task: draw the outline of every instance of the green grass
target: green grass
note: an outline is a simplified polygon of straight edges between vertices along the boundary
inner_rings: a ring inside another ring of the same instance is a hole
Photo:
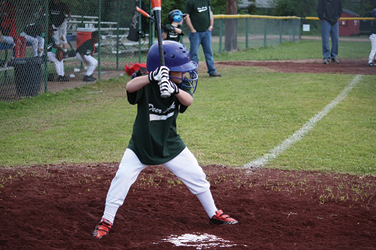
[[[354,79],[354,75],[324,74],[304,74],[278,73],[263,69],[248,67],[227,67],[220,70],[224,77],[220,79],[212,79],[205,75],[201,76],[194,103],[178,120],[178,131],[201,165],[216,164],[231,166],[242,166],[267,153],[299,129],[328,104]],[[126,76],[117,79],[87,87],[64,91],[56,94],[49,93],[12,103],[0,103],[0,166],[9,166],[39,164],[112,162],[119,161],[129,141],[137,108],[126,101],[125,86],[130,77]],[[274,160],[270,161],[267,166],[286,169],[318,170],[375,175],[376,149],[376,76],[363,76],[357,86],[351,91],[346,99],[337,106],[325,117],[303,138]],[[314,53],[306,53],[320,48],[320,41],[303,41],[294,44],[290,43],[281,46],[222,55],[215,60],[298,59],[315,57]],[[366,58],[369,52],[367,48],[368,43],[359,42],[356,46],[351,42],[342,42],[340,48],[352,48],[343,52],[340,58]]]
[[[272,46],[264,48],[264,47],[256,49],[248,49],[241,53],[237,52],[233,53],[222,53],[218,55],[217,60],[281,60],[304,59],[318,59],[322,58],[322,52],[321,41],[307,40],[303,40],[295,43],[291,42],[284,43],[279,46]],[[339,42],[339,58],[360,59],[366,58],[370,54],[371,46],[370,42]]]

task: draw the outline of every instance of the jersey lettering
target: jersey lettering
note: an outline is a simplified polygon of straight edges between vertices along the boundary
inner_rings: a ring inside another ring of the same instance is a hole
[[[149,109],[150,113],[149,118],[150,116],[150,121],[153,121],[166,120],[174,115],[174,112],[176,105],[174,101],[167,109],[163,111],[163,110],[154,106],[154,104],[150,103],[149,104]]]
[[[207,6],[203,6],[205,7],[198,7],[197,10],[199,12],[203,12],[207,11],[208,7],[207,9]]]

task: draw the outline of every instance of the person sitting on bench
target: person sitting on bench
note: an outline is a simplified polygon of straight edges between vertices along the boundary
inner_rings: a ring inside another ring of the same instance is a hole
[[[0,5],[1,20],[0,29],[0,42],[2,42],[11,45],[13,51],[12,56],[12,60],[15,58],[21,58],[25,57],[26,49],[26,38],[17,36],[16,28],[16,24],[14,16],[15,14],[15,6],[13,2],[7,1],[2,1]]]
[[[44,37],[43,39],[42,34],[44,31],[44,27],[41,25],[37,23],[29,23],[21,33],[20,36],[21,36],[25,37],[26,41],[32,44],[33,51],[34,55],[34,57],[38,57],[36,56],[42,57],[44,53]]]

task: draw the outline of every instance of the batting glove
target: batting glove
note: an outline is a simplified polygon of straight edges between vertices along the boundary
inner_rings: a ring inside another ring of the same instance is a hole
[[[163,78],[162,80],[158,82],[158,84],[160,88],[161,97],[163,98],[167,98],[171,96],[171,94],[177,94],[179,93],[179,89],[177,85],[173,82],[168,79]]]
[[[169,68],[165,66],[160,66],[155,70],[150,72],[148,76],[150,82],[155,81],[159,82],[160,81],[164,78],[169,79]]]

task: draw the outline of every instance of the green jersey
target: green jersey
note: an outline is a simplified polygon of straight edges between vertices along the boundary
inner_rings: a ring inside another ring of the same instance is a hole
[[[84,55],[90,55],[94,53],[95,51],[95,44],[92,39],[89,39],[79,46],[76,51],[77,52]]]
[[[210,0],[187,0],[186,2],[185,9],[185,13],[189,14],[192,24],[196,31],[201,32],[207,31],[210,25],[210,20],[211,4]]]
[[[176,125],[176,121],[179,111],[184,112],[186,108],[185,106],[181,105],[175,95],[172,95],[168,98],[161,98],[158,84],[156,82],[152,82],[134,93],[127,93],[128,101],[132,105],[137,104],[137,115],[134,123],[132,136],[128,146],[137,156],[142,163],[148,165],[157,165],[165,163],[171,160],[183,151],[186,146],[180,137],[177,133]]]
[[[171,40],[179,42],[181,41],[181,37],[185,35],[183,33],[179,34],[175,32],[174,26],[170,24],[167,24],[163,29],[167,36],[165,40]],[[178,28],[182,30],[182,26],[180,25],[179,25],[175,28]]]

